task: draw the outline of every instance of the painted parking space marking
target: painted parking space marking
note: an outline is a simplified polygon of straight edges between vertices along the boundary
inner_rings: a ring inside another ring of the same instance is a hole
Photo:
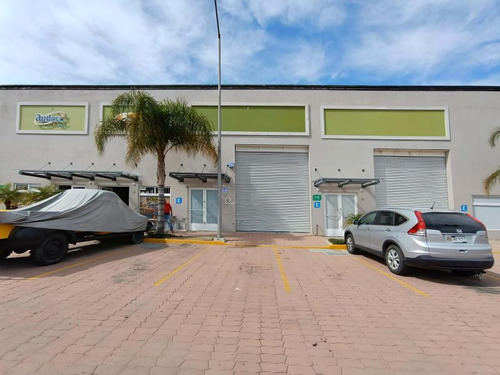
[[[362,259],[356,258],[357,260],[366,266],[387,277],[415,293],[424,297],[428,297],[428,293],[425,292],[421,290],[406,282],[399,279],[395,276],[388,272],[381,270],[377,267],[371,264],[367,261]]]
[[[291,290],[291,288],[288,280],[282,263],[280,257],[278,250],[278,247],[274,246],[273,245],[273,249],[278,266],[285,291],[289,293]]]
[[[326,255],[337,255],[344,256],[348,254],[346,251],[340,250],[336,250],[318,249],[309,249],[310,252],[315,253],[322,253]]]
[[[118,249],[106,251],[106,254],[99,256],[83,261],[74,263],[43,273],[31,277],[25,278],[28,280],[34,280],[42,278],[48,276],[80,266],[102,259],[115,255],[124,251],[133,250],[137,250],[136,246],[124,250],[120,248]],[[147,244],[142,243],[141,246],[143,248],[148,249]],[[152,245],[155,246],[161,246],[159,245]]]
[[[111,253],[113,254],[108,254],[96,257],[85,261],[74,263],[64,267],[58,268],[52,271],[47,272],[31,277],[27,278],[27,280],[34,280],[38,279],[55,274],[60,272],[80,266],[86,264],[93,262],[97,260],[109,257],[115,253]]]
[[[196,254],[187,261],[179,266],[162,278],[156,282],[155,282],[154,286],[159,286],[167,280],[193,262],[200,256],[209,248],[205,246],[205,248]]]

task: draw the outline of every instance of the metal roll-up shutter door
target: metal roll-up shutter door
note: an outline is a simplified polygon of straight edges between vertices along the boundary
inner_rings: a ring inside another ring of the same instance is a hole
[[[241,231],[289,232],[310,233],[310,225],[308,154],[304,152],[258,152],[236,151],[236,230]]]
[[[445,209],[449,208],[448,201],[448,193],[445,162],[445,157],[424,156],[420,157],[388,156],[375,156],[375,178],[380,179],[380,184],[376,186],[376,203],[378,208],[387,207],[397,207],[430,208],[435,201],[434,208]]]

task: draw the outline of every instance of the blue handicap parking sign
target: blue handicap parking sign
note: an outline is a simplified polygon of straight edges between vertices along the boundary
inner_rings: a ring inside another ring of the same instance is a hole
[[[321,206],[321,202],[316,202],[318,201],[314,202],[314,208],[320,208]]]
[[[463,212],[467,212],[468,210],[468,206],[466,205],[461,205],[461,211]]]
[[[182,204],[182,197],[177,197],[175,200],[176,204]]]

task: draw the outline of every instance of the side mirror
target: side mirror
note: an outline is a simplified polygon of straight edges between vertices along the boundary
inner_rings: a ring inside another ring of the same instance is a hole
[[[353,223],[355,225],[359,225],[360,223],[360,221],[358,220],[354,220]]]

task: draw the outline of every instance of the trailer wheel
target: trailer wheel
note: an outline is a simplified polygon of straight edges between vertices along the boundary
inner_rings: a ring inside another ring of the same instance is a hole
[[[136,232],[132,233],[131,240],[132,243],[134,244],[138,244],[143,242],[144,234],[144,232],[140,231],[142,232]]]
[[[12,251],[7,249],[8,250],[0,250],[0,261],[4,260],[5,259],[10,255]]]
[[[66,254],[68,250],[68,242],[66,236],[60,233],[55,233],[48,236],[38,247],[31,251],[31,257],[37,265],[44,266],[54,264],[59,262],[63,259]]]

